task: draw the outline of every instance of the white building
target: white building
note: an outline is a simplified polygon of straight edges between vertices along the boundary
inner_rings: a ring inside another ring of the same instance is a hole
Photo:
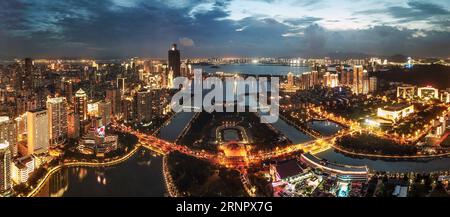
[[[412,105],[396,105],[394,106],[387,106],[382,108],[378,108],[377,115],[378,117],[389,120],[393,122],[396,122],[401,119],[406,117],[411,114],[414,113],[414,106]]]
[[[35,169],[35,165],[34,158],[29,156],[27,157],[16,160],[12,166],[12,179],[15,184],[17,184],[26,183],[31,174],[34,170]]]
[[[422,88],[418,88],[418,95],[420,98],[429,99],[439,99],[439,90],[435,88],[431,87],[420,87]]]

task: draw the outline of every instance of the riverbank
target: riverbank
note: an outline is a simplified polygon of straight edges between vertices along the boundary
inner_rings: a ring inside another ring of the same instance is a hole
[[[127,160],[135,154],[141,148],[141,144],[136,144],[133,150],[132,150],[125,155],[119,158],[110,161],[104,162],[89,162],[85,161],[73,162],[66,162],[64,163],[51,168],[47,169],[47,173],[45,174],[43,178],[41,178],[36,187],[31,190],[32,191],[25,195],[20,195],[18,196],[32,197],[36,196],[36,195],[42,188],[51,176],[62,169],[72,167],[107,167],[119,164]]]

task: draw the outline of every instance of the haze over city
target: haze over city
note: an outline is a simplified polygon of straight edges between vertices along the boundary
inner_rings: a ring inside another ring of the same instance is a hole
[[[450,47],[450,1],[430,1],[408,0],[381,1],[311,0],[251,0],[247,1],[227,0],[170,0],[166,1],[120,0],[103,0],[99,1],[81,0],[53,1],[43,0],[2,0],[0,4],[0,59],[20,58],[31,56],[38,58],[59,58],[63,57],[76,58],[118,58],[139,56],[144,57],[164,57],[170,43],[178,43],[183,52],[183,57],[206,57],[301,56],[310,57],[337,54],[362,54],[388,56],[398,54],[420,57],[448,57],[448,49],[443,49]]]

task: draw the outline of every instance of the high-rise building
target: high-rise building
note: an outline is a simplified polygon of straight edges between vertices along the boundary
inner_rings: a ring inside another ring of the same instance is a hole
[[[116,84],[117,82],[117,87],[120,91],[122,97],[123,96],[125,92],[126,88],[126,78],[117,78]]]
[[[74,107],[75,115],[76,113],[79,117],[81,122],[87,119],[87,96],[85,92],[81,89],[79,89],[75,94],[75,109]]]
[[[48,130],[49,132],[48,121],[48,117],[47,110],[43,109],[39,109],[35,110],[29,111],[27,113],[27,151],[25,155],[30,155],[36,152],[47,152],[49,145],[49,137]]]
[[[368,94],[370,90],[370,86],[369,88],[370,83],[369,79],[369,75],[367,70],[363,70],[362,83],[362,93],[364,94]]]
[[[169,70],[173,70],[173,77],[175,78],[181,76],[180,70],[181,64],[180,52],[177,48],[177,45],[173,43],[169,51],[168,52],[168,64]]]
[[[312,71],[310,77],[311,75],[310,80],[310,87],[313,88],[318,85],[320,85],[319,76],[319,72],[317,71]]]
[[[134,99],[135,105],[135,120],[139,122],[147,122],[151,121],[152,117],[152,95],[150,91],[149,91],[143,90],[145,91],[139,91],[135,96],[135,101]]]
[[[413,99],[416,95],[416,87],[414,86],[400,86],[398,87],[397,88],[397,96],[398,98],[409,99]]]
[[[50,145],[57,145],[62,143],[66,141],[67,137],[68,128],[67,121],[67,111],[66,100],[62,96],[57,98],[49,98],[47,101],[48,121]]]
[[[111,123],[111,103],[109,102],[99,102],[98,105],[98,114],[102,121],[102,125],[105,126]]]
[[[73,112],[69,114],[68,115],[68,137],[74,139],[75,139],[79,138],[80,134],[80,119],[78,115]]]
[[[8,194],[10,191],[12,186],[11,183],[11,168],[12,158],[9,146],[10,145],[6,142],[7,143],[0,143],[0,196]]]
[[[338,74],[334,74],[329,72],[326,72],[323,76],[323,84],[324,86],[333,88],[338,86],[339,84]]]
[[[25,156],[14,161],[11,166],[11,171],[12,181],[17,184],[26,183],[31,175],[34,171],[35,167],[35,161],[33,157],[31,156]]]
[[[287,84],[289,87],[293,87],[295,85],[294,82],[294,76],[292,72],[289,72],[287,75]]]
[[[362,65],[355,65],[353,69],[353,88],[353,93],[357,94],[362,94],[363,92],[363,84],[364,70]]]
[[[7,142],[8,142],[12,156],[16,156],[17,154],[17,140],[18,136],[15,121],[8,118],[10,117],[2,116],[0,118],[0,143]]]
[[[377,77],[372,76],[372,77],[369,78],[369,92],[371,93],[375,93],[377,91],[378,83]]]
[[[112,88],[106,90],[106,94],[105,101],[110,102],[111,104],[111,113],[114,115],[119,115],[117,114],[121,113],[121,96],[119,90],[114,88]]]
[[[31,87],[32,87],[33,79],[33,60],[30,58],[25,58],[24,62],[25,72],[22,77],[21,80],[22,84],[22,88],[25,89]]]

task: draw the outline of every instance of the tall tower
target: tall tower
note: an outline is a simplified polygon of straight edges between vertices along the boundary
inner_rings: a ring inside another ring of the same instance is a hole
[[[49,142],[49,138],[48,117],[47,110],[43,109],[39,109],[37,110],[27,111],[27,151],[26,155],[30,155],[38,151],[42,151],[44,152],[48,151]]]
[[[359,94],[363,93],[363,84],[364,70],[362,65],[355,65],[353,69],[353,92],[358,95]]]
[[[87,119],[87,96],[85,92],[81,89],[79,89],[75,94],[75,114],[79,115],[80,121],[83,121]]]
[[[0,143],[0,196],[7,194],[11,189],[11,154],[9,146],[10,145],[6,142],[7,143]]]
[[[15,122],[8,117],[4,116],[0,116],[0,143],[6,141],[9,143],[11,153],[12,157],[17,155],[17,141],[18,135]]]
[[[292,72],[289,72],[287,75],[287,82],[289,87],[293,87],[294,85],[294,76]]]
[[[168,64],[169,70],[173,70],[173,77],[175,78],[181,76],[180,70],[181,66],[180,52],[177,48],[177,45],[173,43],[169,51],[168,52]]]
[[[62,97],[56,98],[48,98],[46,105],[48,113],[48,120],[49,130],[50,144],[55,145],[60,144],[66,141],[67,135],[67,131],[68,127],[67,122],[66,99]]]

